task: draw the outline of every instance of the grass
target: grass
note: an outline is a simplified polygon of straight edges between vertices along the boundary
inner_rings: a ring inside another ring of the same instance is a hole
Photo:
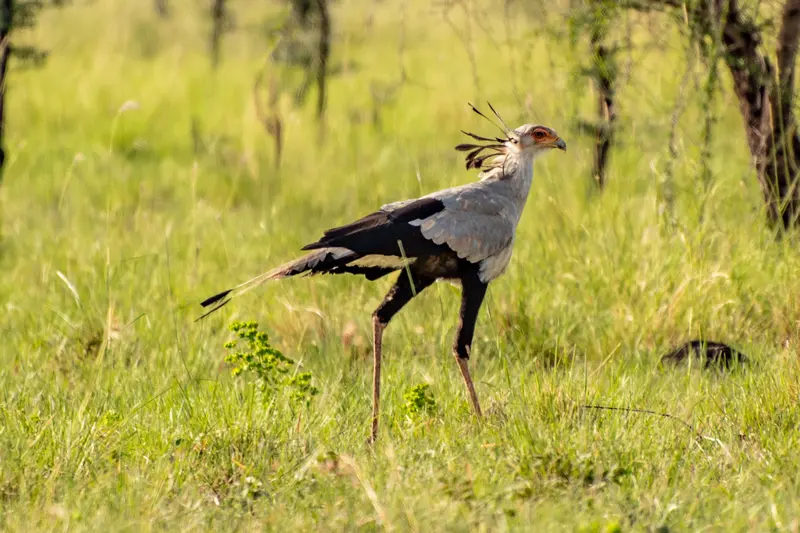
[[[733,96],[725,90],[716,103],[711,188],[700,184],[702,121],[699,91],[690,86],[675,160],[676,222],[667,225],[657,212],[658,187],[668,156],[667,140],[685,52],[667,20],[635,19],[631,75],[619,92],[621,129],[606,192],[596,195],[590,182],[591,140],[576,132],[576,117],[592,117],[591,87],[576,75],[585,50],[546,30],[563,26],[556,2],[546,19],[516,11],[509,19],[480,1],[450,11],[421,2],[338,2],[333,11],[337,74],[331,80],[326,128],[320,133],[311,103],[296,109],[285,96],[286,154],[280,171],[274,171],[271,146],[252,109],[250,89],[267,47],[260,24],[271,13],[234,0],[237,29],[226,37],[220,69],[212,72],[205,49],[206,19],[193,1],[175,1],[173,19],[158,21],[149,3],[99,0],[43,12],[36,30],[17,37],[52,50],[44,69],[11,69],[7,146],[10,158],[2,187],[0,363],[0,526],[4,531],[347,530],[797,531],[800,518],[800,368],[798,364],[800,265],[794,237],[775,242],[767,229]],[[491,132],[464,104],[489,98],[512,124],[534,121],[553,126],[569,142],[569,152],[540,160],[508,273],[492,285],[480,319],[471,365],[487,415],[482,423],[473,419],[451,350],[460,291],[444,283],[434,287],[395,319],[386,335],[382,428],[377,446],[366,446],[370,408],[370,314],[390,285],[347,277],[291,280],[265,287],[197,324],[202,298],[290,258],[324,230],[389,202],[472,180],[453,149],[463,129]],[[233,377],[224,361],[233,320],[257,320],[275,347],[312,376],[319,391],[306,408],[279,390],[266,404],[250,377]],[[699,336],[734,344],[754,360],[752,367],[728,373],[660,369],[657,357],[679,342]],[[370,87],[389,87],[398,79],[401,60],[411,79],[378,109],[381,124],[374,124]],[[689,424],[654,415],[582,409],[586,403],[669,413]],[[195,150],[191,132],[193,120],[201,141]],[[655,47],[646,34],[665,35]]]

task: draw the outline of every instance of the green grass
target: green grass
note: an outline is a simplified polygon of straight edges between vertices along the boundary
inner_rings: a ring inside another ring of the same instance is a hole
[[[800,262],[794,237],[775,242],[767,230],[734,99],[726,89],[717,101],[711,188],[701,185],[699,92],[689,86],[675,163],[676,223],[667,225],[657,213],[658,186],[668,158],[667,137],[685,51],[665,19],[654,23],[667,45],[652,46],[644,20],[632,20],[638,48],[619,96],[621,129],[605,193],[597,195],[589,181],[592,141],[576,132],[576,118],[592,118],[591,85],[575,76],[586,50],[544,31],[564,26],[557,13],[546,20],[473,2],[469,27],[459,6],[450,12],[455,31],[429,2],[341,2],[334,8],[334,62],[344,70],[332,78],[326,128],[320,133],[312,108],[282,101],[287,137],[284,164],[274,172],[272,148],[252,108],[250,90],[268,44],[260,34],[264,13],[233,0],[238,29],[226,37],[220,70],[211,71],[205,49],[206,21],[195,1],[175,2],[172,20],[157,21],[148,2],[97,1],[44,12],[37,29],[17,37],[52,50],[44,69],[11,69],[7,144],[10,157],[0,195],[3,222],[0,249],[0,526],[4,531],[261,530],[797,531],[800,516],[800,365]],[[450,349],[458,309],[459,289],[441,283],[408,306],[386,331],[382,428],[377,445],[367,446],[371,387],[370,314],[390,285],[347,277],[290,280],[264,287],[198,324],[201,299],[290,258],[322,231],[389,202],[472,180],[452,146],[464,140],[458,129],[491,132],[465,105],[488,98],[515,124],[538,121],[557,129],[570,149],[540,160],[508,273],[492,285],[480,319],[471,365],[487,417],[474,420]],[[233,320],[257,320],[275,347],[311,374],[319,392],[305,408],[280,390],[265,404],[249,377],[231,377],[224,346]],[[698,335],[736,345],[755,361],[751,368],[730,373],[660,369],[657,358],[673,345]],[[390,85],[399,78],[398,47],[410,79],[380,109],[380,126],[373,125],[370,83]],[[585,403],[668,412],[694,426],[654,415],[584,410]],[[419,384],[433,402],[417,410],[406,406]],[[194,118],[204,141],[195,153],[190,129]],[[477,88],[465,44],[476,52]],[[139,109],[118,112],[131,99]]]

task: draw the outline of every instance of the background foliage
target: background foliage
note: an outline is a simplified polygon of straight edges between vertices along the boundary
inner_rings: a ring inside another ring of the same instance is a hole
[[[15,40],[51,52],[40,70],[11,65],[0,249],[0,521],[4,530],[285,530],[294,529],[670,531],[704,529],[797,531],[800,495],[798,329],[800,310],[797,244],[793,235],[777,241],[764,222],[764,209],[727,76],[713,100],[703,91],[708,70],[671,16],[621,11],[608,31],[627,46],[618,52],[616,142],[601,195],[591,179],[593,144],[580,125],[595,114],[596,96],[584,70],[589,62],[588,34],[570,38],[568,2],[451,2],[347,0],[331,4],[332,46],[325,122],[317,121],[316,99],[294,98],[303,73],[287,62],[269,62],[284,139],[281,166],[253,102],[253,83],[275,45],[273,28],[292,13],[285,3],[230,0],[217,68],[208,57],[209,7],[189,0],[172,0],[164,17],[149,2],[75,1],[57,10],[42,10],[34,28],[21,29]],[[196,324],[201,299],[291,257],[323,231],[386,203],[473,180],[452,147],[463,139],[458,129],[492,131],[465,107],[489,99],[510,123],[539,122],[553,127],[568,141],[570,151],[540,160],[508,274],[493,284],[479,320],[472,365],[487,417],[481,424],[472,418],[450,350],[458,303],[458,289],[439,283],[398,317],[386,334],[382,435],[374,449],[366,445],[370,407],[370,315],[391,281],[371,284],[351,277],[290,280],[266,287]],[[287,401],[262,402],[251,382],[231,377],[224,346],[232,320],[257,320],[275,347],[313,375],[319,393],[302,409]],[[660,369],[657,357],[679,342],[700,336],[734,344],[754,360],[752,368],[732,373]],[[583,403],[635,407],[670,413],[690,423],[693,429],[667,418],[581,409]],[[407,417],[406,393],[421,385],[434,406]],[[666,182],[674,203],[668,222],[660,211]],[[710,150],[702,148],[709,109],[714,115]]]

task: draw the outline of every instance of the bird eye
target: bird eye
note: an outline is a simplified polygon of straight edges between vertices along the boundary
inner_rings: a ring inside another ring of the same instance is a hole
[[[533,137],[538,140],[539,140],[543,139],[546,135],[544,131],[539,129],[540,130],[535,130],[533,133]]]

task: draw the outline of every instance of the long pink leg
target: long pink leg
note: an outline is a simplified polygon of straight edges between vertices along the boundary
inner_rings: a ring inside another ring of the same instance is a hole
[[[379,418],[380,402],[381,359],[382,353],[382,337],[385,326],[376,315],[373,319],[373,343],[374,357],[373,380],[373,392],[372,423],[371,436],[369,442],[374,443],[377,438]]]
[[[380,404],[380,390],[382,347],[382,337],[385,329],[394,315],[402,309],[411,299],[433,283],[436,279],[414,275],[413,284],[407,272],[403,271],[380,305],[373,314],[373,344],[374,358],[373,381],[373,402],[371,432],[369,442],[374,443],[377,438],[379,424]]]
[[[456,354],[455,356],[462,374],[472,405],[477,416],[482,418],[482,412],[470,373],[468,366],[468,360],[460,357]]]

